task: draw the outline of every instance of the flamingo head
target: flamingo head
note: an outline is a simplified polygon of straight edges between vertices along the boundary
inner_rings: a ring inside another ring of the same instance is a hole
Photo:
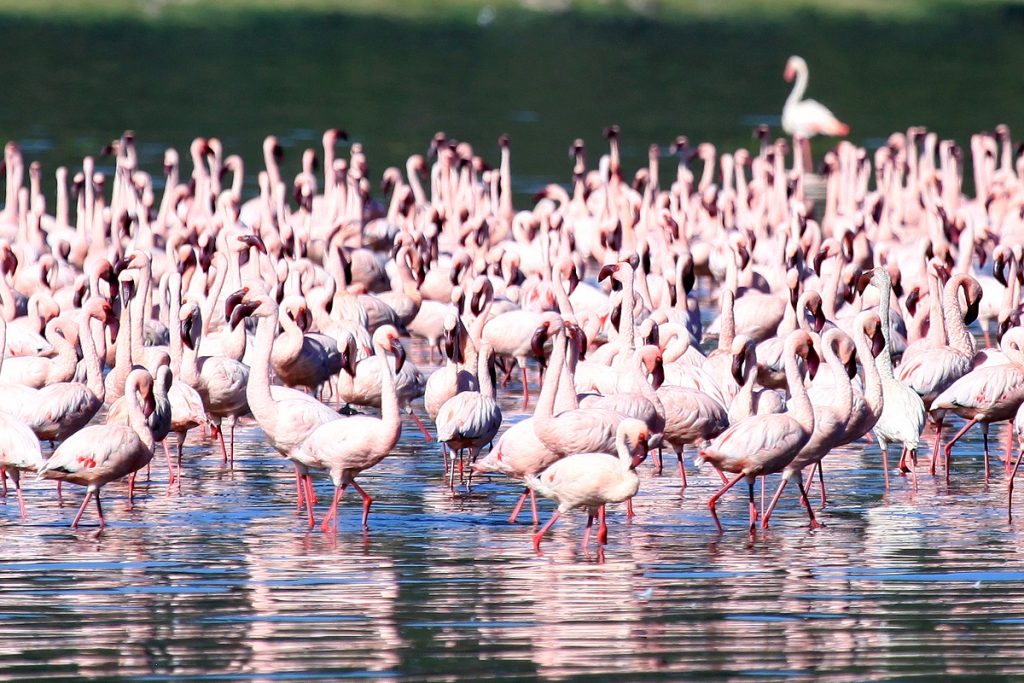
[[[254,233],[246,233],[244,234],[240,234],[236,237],[238,241],[250,248],[256,248],[260,253],[267,254],[267,248],[261,237]]]
[[[823,309],[822,299],[819,293],[815,292],[808,292],[806,299],[806,309],[812,316],[812,327],[815,332],[820,334],[825,324],[826,320]]]
[[[648,380],[652,388],[656,390],[661,387],[665,380],[665,376],[663,356],[660,349],[656,346],[649,345],[642,347],[639,351],[642,365],[648,374]]]
[[[444,355],[456,363],[463,363],[465,360],[460,340],[462,333],[462,328],[457,317],[453,314],[449,314],[444,321],[441,344],[441,350]]]
[[[973,277],[965,276],[962,281],[961,287],[962,287],[967,305],[967,309],[964,315],[964,322],[969,325],[977,319],[980,312],[980,303],[983,292],[980,284]]]
[[[549,337],[551,326],[551,321],[545,319],[535,330],[531,338],[530,346],[533,357],[543,359],[545,355],[545,344]]]
[[[730,373],[738,385],[744,384],[746,373],[753,367],[756,361],[755,342],[745,334],[737,334],[734,339],[730,350],[731,356]]]
[[[566,320],[564,325],[568,338],[571,342],[576,344],[578,356],[579,359],[585,359],[588,342],[586,334],[584,330],[573,322]]]
[[[645,423],[639,420],[630,418],[622,421],[618,428],[619,438],[623,440],[628,444],[632,444],[631,453],[630,468],[634,469],[643,462],[649,449],[649,440],[651,436],[651,432]]]
[[[807,67],[805,60],[801,57],[793,55],[787,61],[784,72],[784,78],[786,82],[792,82],[796,77],[799,71],[806,71]]]
[[[358,355],[358,346],[356,342],[355,337],[349,334],[343,349],[341,349],[342,361],[342,368],[349,376],[354,378],[356,374],[356,367]]]
[[[394,369],[396,373],[400,372],[405,363],[406,357],[406,352],[400,340],[400,336],[396,328],[391,325],[383,325],[374,332],[372,339],[375,349],[384,352],[389,352],[395,357],[395,364]]]
[[[797,330],[791,333],[787,341],[792,345],[792,350],[798,357],[802,358],[805,362],[809,378],[814,379],[820,366],[820,357],[814,347],[813,341],[809,334],[801,330]]]
[[[885,345],[884,333],[879,315],[874,311],[868,311],[861,314],[861,326],[867,337],[871,342],[871,353],[873,357],[878,357],[884,349]]]
[[[200,331],[198,306],[194,303],[190,303],[182,307],[180,314],[180,333],[183,344],[191,350],[195,350],[198,346]]]

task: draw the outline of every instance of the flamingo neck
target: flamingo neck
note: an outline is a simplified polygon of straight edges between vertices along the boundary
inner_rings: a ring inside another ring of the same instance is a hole
[[[491,377],[491,367],[493,356],[493,351],[489,345],[485,345],[478,353],[477,377],[480,394],[493,400],[496,399],[496,390]]]
[[[548,370],[544,377],[540,395],[534,416],[539,422],[553,418],[554,405],[559,386],[562,369],[566,359],[566,337],[564,330],[560,330],[554,338],[552,352],[548,366]]]
[[[273,314],[259,318],[256,329],[254,355],[246,388],[246,397],[254,416],[261,425],[271,424],[276,416],[275,402],[272,396],[270,385],[270,362],[275,340],[277,316]]]
[[[884,339],[884,348],[874,361],[881,377],[890,380],[895,380],[892,362],[891,349],[890,309],[891,289],[891,284],[887,276],[883,281],[880,291],[878,310]]]
[[[102,403],[105,397],[105,388],[100,359],[91,332],[91,325],[92,317],[86,316],[85,320],[86,324],[79,335],[80,342],[82,347],[86,370],[87,386],[97,399]]]
[[[131,383],[127,388],[125,398],[129,424],[150,453],[152,452],[155,445],[154,437],[146,419],[142,406],[139,401],[138,396],[139,385],[137,381]]]
[[[945,319],[943,307],[943,294],[940,290],[938,283],[938,278],[930,275],[929,278],[929,327],[927,335],[928,343],[938,346],[947,344],[947,337],[945,325]]]
[[[809,75],[806,67],[799,64],[796,68],[796,79],[793,89],[787,99],[785,105],[787,107],[794,106],[802,99],[807,87]]]
[[[797,355],[792,344],[787,344],[784,361],[787,381],[791,396],[787,406],[787,412],[808,432],[812,431],[814,426],[814,413],[803,380],[802,374],[796,360]]]
[[[829,403],[834,413],[846,418],[851,414],[853,397],[852,390],[852,383],[841,360],[836,352],[834,343],[825,345],[824,354],[833,376],[833,388],[832,397]]]
[[[883,397],[881,378],[878,368],[875,363],[865,360],[871,358],[871,343],[862,327],[858,326],[854,339],[858,358],[862,359],[862,365],[864,372],[864,400],[872,414],[877,416],[881,414]]]
[[[965,282],[960,278],[954,278],[946,285],[943,300],[943,316],[946,327],[946,334],[949,340],[949,345],[960,353],[973,357],[975,351],[974,342],[963,320],[963,316],[958,297],[958,291]]]

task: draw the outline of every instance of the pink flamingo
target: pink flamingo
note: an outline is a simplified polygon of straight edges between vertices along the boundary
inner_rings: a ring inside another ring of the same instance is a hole
[[[321,525],[324,532],[338,527],[338,507],[341,496],[349,484],[354,487],[363,500],[362,526],[367,529],[369,511],[373,500],[355,481],[356,476],[379,463],[390,454],[402,433],[394,373],[400,372],[405,360],[405,352],[396,329],[389,325],[383,325],[374,332],[372,339],[378,357],[383,358],[390,353],[394,359],[394,370],[388,362],[382,363],[381,418],[360,415],[325,423],[313,431],[299,446],[295,458],[301,462],[309,462],[319,469],[327,469],[335,486],[335,492],[331,506]]]
[[[115,424],[93,425],[83,428],[64,441],[38,471],[38,478],[66,481],[87,487],[86,495],[71,525],[76,528],[91,497],[95,495],[101,530],[105,525],[100,499],[100,488],[105,484],[133,473],[146,466],[153,457],[154,439],[147,422],[155,407],[152,389],[153,381],[147,370],[137,369],[130,373],[126,382],[128,425]]]
[[[782,126],[786,133],[808,138],[821,134],[833,136],[846,136],[849,132],[849,126],[841,121],[825,106],[814,100],[801,100],[807,88],[809,70],[805,60],[798,56],[791,56],[787,62],[784,75],[786,81],[791,82],[795,79],[794,87],[784,105],[782,116]]]
[[[816,372],[819,360],[809,335],[800,329],[787,335],[785,352],[786,372],[792,396],[786,413],[752,416],[730,427],[699,451],[698,464],[707,461],[720,470],[737,474],[709,499],[708,506],[717,527],[722,530],[716,511],[716,504],[719,498],[742,479],[746,479],[749,487],[750,529],[754,530],[758,515],[754,497],[754,482],[757,477],[783,470],[809,440],[814,427],[814,412],[807,395],[797,357],[803,358],[812,377]],[[808,502],[807,507],[812,527],[818,526]],[[798,479],[797,483],[803,500],[807,502],[802,482]]]
[[[649,429],[639,420],[623,419],[616,431],[616,456],[601,452],[572,454],[554,463],[539,475],[528,476],[526,480],[528,485],[542,495],[558,502],[558,508],[549,520],[533,537],[534,549],[539,552],[542,538],[564,512],[584,506],[588,511],[588,520],[583,542],[584,550],[588,547],[594,516],[599,518],[598,542],[606,543],[607,531],[604,509],[606,504],[625,501],[636,495],[639,487],[639,477],[634,469],[645,459],[648,448]]]

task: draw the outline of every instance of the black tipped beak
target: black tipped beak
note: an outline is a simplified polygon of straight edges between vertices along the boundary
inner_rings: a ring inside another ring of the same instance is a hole
[[[531,349],[532,355],[536,358],[544,358],[544,346],[547,339],[547,335],[549,328],[549,323],[544,323],[536,329],[531,339]]]
[[[849,379],[854,379],[857,375],[857,361],[855,356],[851,355],[851,356],[845,365],[846,372]]]
[[[195,345],[192,333],[191,334],[192,322],[192,317],[190,316],[180,322],[180,335],[183,343],[189,350],[195,350]]]
[[[255,247],[260,252],[267,255],[267,249],[261,237],[255,234],[247,234],[245,235],[239,236],[239,240],[251,247]]]
[[[964,320],[965,324],[971,324],[978,318],[980,311],[980,298],[971,301],[968,305],[967,310],[964,316]]]
[[[405,349],[399,340],[396,339],[391,342],[391,349],[395,357],[395,371],[396,373],[400,372],[405,363],[406,357]]]
[[[687,294],[691,293],[695,284],[695,275],[692,263],[690,263],[685,266],[683,274],[683,288]]]
[[[131,261],[131,257],[122,257],[116,261],[113,265],[113,274],[115,278],[117,276],[130,265]]]
[[[732,359],[730,371],[733,378],[739,386],[744,384],[744,371],[745,353],[734,354]]]
[[[617,264],[608,264],[603,267],[600,271],[598,277],[598,281],[601,282],[610,277],[616,272],[619,268]]]
[[[661,357],[658,357],[651,374],[651,386],[656,390],[662,386],[665,380],[665,374],[663,361]]]
[[[814,319],[814,328],[815,332],[820,334],[825,325],[826,319],[821,304],[818,304],[813,313]]]
[[[871,281],[871,275],[870,270],[869,272],[863,273],[857,278],[856,285],[856,289],[857,293],[862,294]]]
[[[815,254],[812,264],[813,270],[815,274],[819,277],[821,276],[821,267],[826,257],[826,253],[824,251],[820,251]]]
[[[809,377],[813,380],[816,376],[820,366],[820,358],[812,346],[808,351],[807,357],[806,359]]]
[[[871,334],[871,352],[874,357],[878,357],[883,351],[885,347],[885,340],[883,331],[879,324]]]
[[[576,289],[580,282],[580,278],[575,267],[570,269],[569,277],[568,290],[568,294],[571,295]]]
[[[739,261],[738,266],[741,271],[745,269],[750,262],[750,254],[746,247],[740,244],[737,248],[737,256],[739,257]]]
[[[245,296],[248,292],[248,288],[243,288],[232,293],[225,298],[225,318],[230,321],[234,310],[238,306],[243,302]]]
[[[349,376],[354,378],[356,374],[357,354],[356,344],[354,339],[350,338],[345,348],[342,352],[342,368]]]
[[[120,282],[120,295],[122,303],[122,306],[127,306],[128,304],[134,296],[135,292],[135,284],[130,280]]]
[[[251,315],[259,305],[254,302],[241,301],[231,308],[228,316],[230,328],[234,330],[243,319]]]

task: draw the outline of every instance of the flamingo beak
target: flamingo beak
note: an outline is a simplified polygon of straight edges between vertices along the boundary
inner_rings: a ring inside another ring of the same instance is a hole
[[[240,241],[246,244],[250,247],[253,247],[263,254],[267,254],[267,249],[261,237],[255,234],[248,234],[237,237]]]
[[[978,297],[969,302],[967,310],[964,316],[964,320],[965,324],[971,324],[978,318],[980,311],[980,297]]]
[[[246,294],[248,293],[248,288],[244,287],[232,293],[225,298],[225,318],[230,321],[233,317],[232,314],[236,307],[242,303]]]
[[[400,372],[405,363],[406,357],[406,353],[404,348],[400,341],[397,338],[392,340],[391,345],[391,349],[395,357],[395,371],[396,373]]]
[[[813,380],[817,373],[820,366],[820,358],[812,346],[809,345],[806,360],[809,377]]]
[[[351,338],[342,353],[342,368],[349,376],[354,378],[356,374],[357,352],[355,340]]]
[[[733,356],[731,366],[731,374],[738,385],[744,385],[744,371],[745,353],[740,353]]]
[[[152,415],[156,408],[155,401],[154,397],[151,391],[146,395],[144,402],[143,409],[145,417],[148,418]]]
[[[236,329],[239,323],[245,318],[251,315],[258,308],[258,304],[254,302],[243,302],[236,304],[228,315],[230,328],[232,330]]]
[[[695,284],[695,275],[692,263],[688,263],[684,268],[683,277],[683,285],[684,289],[687,294],[691,293]]]
[[[867,286],[871,283],[872,275],[873,271],[869,271],[861,274],[858,278],[856,282],[856,290],[858,294],[863,294]]]
[[[575,267],[571,267],[568,280],[568,294],[571,295],[576,289],[580,282],[580,278],[578,273]]]
[[[603,267],[599,272],[598,278],[598,282],[601,282],[610,277],[619,270],[619,264],[608,264]]]
[[[885,345],[884,333],[880,324],[877,324],[871,334],[871,340],[872,344],[871,348],[871,352],[874,357],[878,357],[883,352]]]
[[[182,341],[187,348],[194,351],[196,348],[195,339],[192,333],[194,322],[194,315],[190,315],[180,322],[180,332]]]
[[[820,334],[825,324],[826,320],[821,303],[818,303],[814,311],[814,329],[816,333]]]
[[[665,374],[663,360],[660,354],[656,359],[651,374],[651,386],[656,390],[662,386],[665,380]]]
[[[531,349],[532,355],[536,358],[544,358],[544,346],[547,339],[547,335],[550,325],[548,322],[544,322],[536,329],[531,339]]]
[[[131,266],[133,257],[126,257],[124,256],[119,259],[113,264],[113,272],[114,276],[119,275],[122,271]]]
[[[640,465],[646,458],[649,449],[647,436],[643,435],[638,439],[637,448],[637,452],[632,456],[630,468],[634,469]]]
[[[849,379],[853,380],[857,375],[857,361],[856,356],[851,354],[850,358],[848,360],[845,365],[846,371]]]

